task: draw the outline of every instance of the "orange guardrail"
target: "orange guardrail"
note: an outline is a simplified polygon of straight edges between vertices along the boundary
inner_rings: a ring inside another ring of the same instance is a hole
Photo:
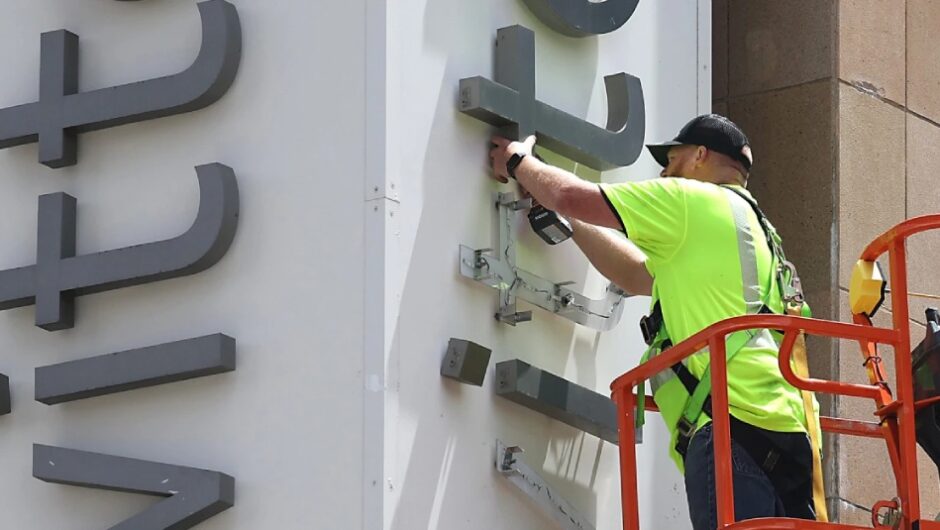
[[[760,530],[861,529],[870,527],[782,518],[765,518],[734,522],[730,424],[728,402],[725,338],[733,332],[750,329],[775,329],[784,333],[779,352],[779,364],[783,377],[797,388],[821,393],[873,399],[875,405],[873,413],[880,421],[876,423],[842,418],[820,417],[822,429],[830,433],[885,439],[893,470],[901,512],[900,530],[940,530],[940,523],[921,519],[916,456],[915,414],[919,405],[914,396],[910,336],[906,260],[906,240],[912,235],[940,227],[940,214],[912,218],[890,229],[867,246],[860,258],[872,262],[887,252],[890,272],[889,283],[892,287],[892,329],[875,327],[866,315],[854,315],[852,324],[816,319],[779,315],[756,315],[731,318],[712,325],[619,377],[611,383],[612,396],[618,410],[623,530],[639,530],[635,426],[636,386],[707,347],[711,365],[718,528],[728,530]],[[791,365],[792,349],[800,331],[810,335],[853,340],[859,343],[870,381],[864,384],[800,377],[793,372]],[[878,351],[878,345],[891,346],[894,352],[898,397],[892,396]],[[891,501],[881,501],[873,507],[872,527],[891,528],[877,523],[878,510],[898,507]],[[657,410],[651,399],[646,398],[646,410]]]

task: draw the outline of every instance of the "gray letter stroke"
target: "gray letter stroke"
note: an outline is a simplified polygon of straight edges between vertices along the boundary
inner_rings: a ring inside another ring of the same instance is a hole
[[[108,530],[182,530],[191,528],[234,505],[235,481],[233,477],[219,472],[49,446],[33,444],[33,477],[46,482],[106,490],[169,497],[142,512],[113,526]]]
[[[607,170],[630,165],[635,162],[641,153],[645,134],[645,112],[642,85],[638,78],[622,73],[605,77],[608,105],[608,120],[606,130],[537,100],[535,92],[535,45],[532,31],[521,26],[512,26],[498,30],[495,82],[483,77],[466,78],[460,81],[460,111],[492,125],[503,128],[501,133],[514,141],[536,133],[540,145],[570,159],[598,170]]]
[[[82,133],[194,111],[211,105],[224,95],[234,80],[241,58],[241,27],[235,6],[224,0],[210,0],[197,4],[202,22],[202,45],[197,57],[191,66],[181,73],[164,77],[82,93],[78,92],[78,36],[65,30],[43,33],[41,43],[39,101],[0,110],[0,149],[35,142],[39,142],[39,162],[54,169],[77,164],[77,135]]]
[[[528,7],[547,25],[556,31],[571,37],[583,37],[613,32],[621,27],[631,18],[637,7],[639,0],[606,0],[602,2],[592,2],[588,0],[524,0]]]
[[[57,193],[40,196],[36,265],[0,271],[0,310],[36,304],[36,325],[50,331],[74,327],[74,296],[96,293],[198,273],[214,265],[225,255],[235,235],[239,209],[239,197],[236,179],[232,168],[217,163],[196,167],[200,190],[200,202],[195,221],[185,233],[172,239],[79,256],[75,256],[76,203],[74,198],[64,193]]]

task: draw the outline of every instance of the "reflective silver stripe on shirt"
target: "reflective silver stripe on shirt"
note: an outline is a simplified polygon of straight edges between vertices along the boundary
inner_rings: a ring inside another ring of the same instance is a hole
[[[654,375],[650,380],[651,389],[654,394],[664,385],[678,376],[676,374],[670,367]],[[685,363],[685,359],[681,362]]]
[[[758,314],[763,304],[761,294],[760,282],[758,276],[758,265],[756,251],[756,240],[751,230],[751,225],[748,219],[748,213],[752,208],[745,200],[730,189],[723,188],[728,198],[731,207],[736,229],[743,288],[743,296],[746,307],[745,313],[749,315]]]

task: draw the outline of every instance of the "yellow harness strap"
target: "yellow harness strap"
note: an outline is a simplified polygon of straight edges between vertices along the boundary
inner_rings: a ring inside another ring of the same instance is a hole
[[[824,522],[829,521],[826,503],[820,450],[821,440],[818,424],[815,420],[815,411],[813,405],[813,393],[801,389],[801,394],[806,418],[808,431],[812,448],[813,464],[812,476],[813,482],[813,495],[817,521]],[[800,332],[794,344],[792,358],[795,364],[794,371],[801,378],[809,377],[806,345],[804,333]],[[787,311],[788,315],[800,316],[800,311],[796,308],[788,307]]]

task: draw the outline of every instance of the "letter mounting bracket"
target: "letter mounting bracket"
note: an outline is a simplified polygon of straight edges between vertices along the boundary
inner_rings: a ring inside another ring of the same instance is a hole
[[[462,275],[499,291],[499,306],[495,317],[502,322],[514,326],[518,323],[532,320],[531,311],[516,312],[516,302],[518,298],[577,323],[602,331],[607,331],[616,326],[622,316],[625,293],[613,284],[608,286],[605,298],[597,300],[589,298],[567,287],[573,282],[556,283],[532,274],[517,267],[512,226],[515,212],[529,207],[528,200],[518,201],[513,193],[497,193],[495,199],[498,210],[499,232],[499,247],[495,254],[489,249],[474,249],[460,244],[459,266]]]

